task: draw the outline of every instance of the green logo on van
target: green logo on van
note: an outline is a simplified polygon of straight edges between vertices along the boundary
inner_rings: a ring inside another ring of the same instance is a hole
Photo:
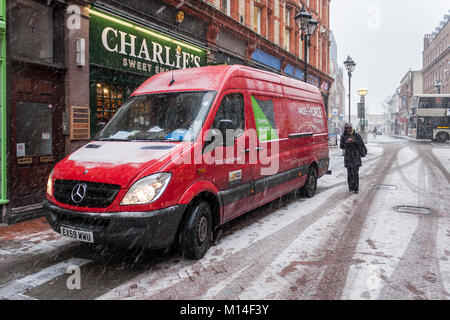
[[[256,128],[258,136],[259,142],[264,142],[278,139],[278,134],[274,128],[276,128],[275,124],[273,108],[273,101],[269,100],[265,101],[256,99],[252,94],[251,98],[253,111],[255,119]]]

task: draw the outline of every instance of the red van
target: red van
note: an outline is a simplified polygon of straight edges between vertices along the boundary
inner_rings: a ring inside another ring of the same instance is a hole
[[[180,70],[155,75],[141,85],[94,140],[70,155],[57,164],[48,179],[46,199],[44,205],[47,219],[54,230],[62,235],[85,242],[125,244],[130,247],[163,248],[178,244],[184,255],[191,259],[199,259],[206,253],[215,234],[224,223],[300,187],[307,197],[313,197],[317,187],[317,179],[327,173],[329,162],[327,119],[322,97],[318,88],[297,80],[244,66],[213,66]]]

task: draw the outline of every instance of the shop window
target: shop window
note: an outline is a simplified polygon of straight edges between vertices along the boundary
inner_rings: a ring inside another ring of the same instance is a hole
[[[38,103],[18,102],[16,108],[17,125],[16,129],[17,153],[17,157],[31,156],[52,155],[52,110],[49,104]]]
[[[12,54],[17,56],[35,59],[51,63],[53,62],[53,9],[45,5],[29,1],[20,1],[13,4],[11,9],[10,24],[10,47]]]
[[[96,83],[96,115],[97,123],[103,122],[107,123],[115,114],[120,108],[123,104],[125,98],[131,94],[133,90],[130,88],[122,86],[103,84],[105,83]]]

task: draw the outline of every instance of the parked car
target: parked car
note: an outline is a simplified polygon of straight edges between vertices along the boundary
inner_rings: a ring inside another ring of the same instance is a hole
[[[199,259],[206,253],[214,237],[224,223],[298,188],[308,197],[314,197],[317,187],[317,179],[327,173],[329,162],[327,119],[321,92],[316,87],[287,77],[243,66],[229,66],[213,66],[180,70],[155,75],[142,84],[95,139],[57,164],[48,179],[46,199],[43,203],[48,221],[54,230],[64,236],[91,243],[108,243],[149,248],[165,248],[177,243],[185,256],[191,259]]]

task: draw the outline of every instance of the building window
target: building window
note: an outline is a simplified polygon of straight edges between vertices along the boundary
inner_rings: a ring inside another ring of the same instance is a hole
[[[285,25],[287,26],[291,26],[291,14],[292,10],[289,8],[285,8]]]
[[[230,5],[231,0],[222,0],[222,12],[228,15],[229,16],[231,16],[231,3]]]
[[[256,33],[260,34],[261,32],[261,8],[260,8],[255,5],[254,7],[253,28]]]
[[[10,19],[10,47],[12,54],[17,56],[34,59],[51,63],[53,62],[53,8],[34,2],[28,2],[23,1],[12,4]]]
[[[284,14],[285,27],[284,42],[284,48],[286,51],[290,51],[291,45],[290,47],[291,39],[291,32],[292,26],[291,28],[292,13],[292,9],[290,8],[285,7]]]
[[[284,44],[285,44],[284,48],[286,51],[290,51],[290,42],[291,32],[287,27],[285,30],[285,39]]]

